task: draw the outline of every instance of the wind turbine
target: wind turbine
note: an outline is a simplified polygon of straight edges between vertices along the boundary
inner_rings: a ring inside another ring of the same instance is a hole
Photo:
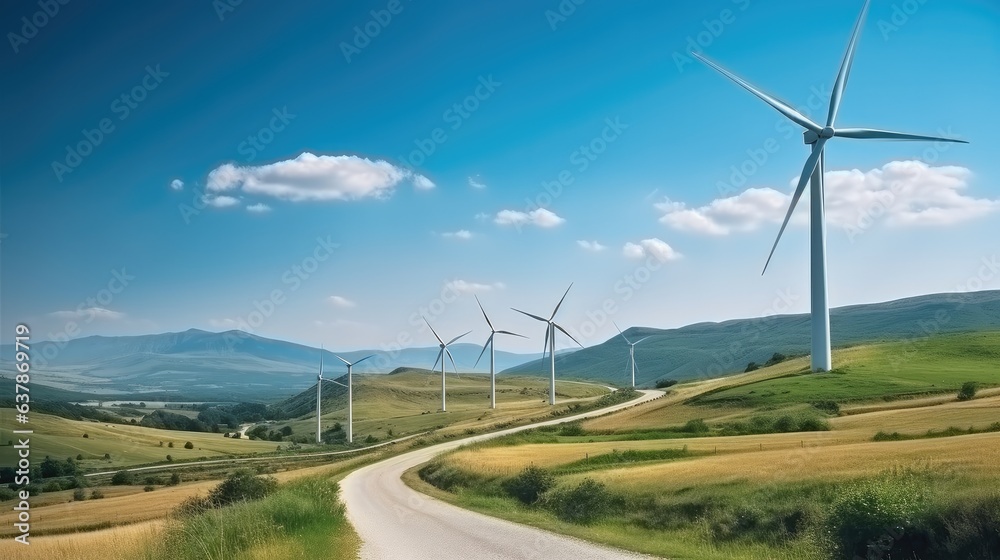
[[[321,346],[320,362],[317,386],[317,397],[316,408],[317,424],[316,443],[318,444],[322,443],[321,440],[321,387],[323,379],[323,347]]]
[[[445,363],[444,357],[445,353],[452,362],[455,369],[456,375],[458,375],[458,370],[453,357],[447,347],[472,331],[469,331],[456,337],[446,343],[438,335],[428,321],[424,318],[425,322],[432,332],[440,345],[439,353],[432,369],[436,368],[439,359],[441,362],[441,407],[442,412],[446,411],[446,390]]]
[[[494,339],[495,335],[500,334],[509,335],[527,338],[519,334],[502,330],[496,330],[494,326],[490,320],[477,296],[475,296],[486,321],[491,329],[491,333],[486,342],[481,353],[474,366],[475,367],[481,359],[488,345],[491,351],[490,364],[490,394],[491,408],[496,409],[495,386],[495,350]]]
[[[551,363],[551,371],[549,393],[549,405],[555,405],[555,330],[558,329],[568,336],[582,348],[583,346],[561,326],[557,324],[553,320],[560,307],[573,284],[571,283],[548,319],[513,308],[510,308],[522,314],[547,324],[545,339],[545,346],[543,346],[543,354],[542,358],[544,361],[545,356],[546,346],[549,351]]]
[[[831,346],[827,281],[825,205],[823,184],[825,169],[824,146],[830,139],[836,137],[852,139],[877,140],[937,141],[963,143],[967,142],[956,139],[863,128],[834,128],[835,122],[853,63],[859,36],[868,11],[870,0],[866,0],[855,26],[834,85],[825,127],[817,124],[784,102],[765,93],[714,62],[697,53],[691,53],[697,58],[753,94],[804,129],[804,142],[812,148],[804,166],[785,217],[764,267],[764,272],[806,186],[810,181],[811,293],[812,344],[811,353],[811,369],[815,372],[831,370]]]
[[[613,323],[623,339],[624,339],[629,346],[629,358],[631,369],[631,387],[635,388],[635,375],[636,367],[634,355],[634,346],[651,337],[651,335],[638,340],[636,342],[632,342],[627,339],[621,330],[613,320]]]
[[[347,383],[346,387],[348,392],[348,405],[347,436],[348,443],[353,443],[353,394],[352,371],[353,366],[368,359],[373,357],[375,355],[370,355],[355,361],[354,363],[349,362],[341,356],[333,354],[347,366]]]

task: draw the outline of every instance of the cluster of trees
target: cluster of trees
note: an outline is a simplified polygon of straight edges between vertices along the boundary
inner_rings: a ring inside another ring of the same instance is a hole
[[[212,427],[197,419],[190,418],[184,415],[168,412],[164,410],[156,410],[145,416],[138,424],[142,426],[161,429],[191,431],[201,432],[218,431],[218,427]]]
[[[751,372],[756,370],[762,367],[768,367],[779,363],[786,360],[788,357],[781,353],[775,352],[770,359],[767,360],[762,366],[754,362],[749,362],[744,372]]]
[[[293,432],[291,426],[283,426],[280,430],[276,431],[272,429],[270,431],[265,425],[259,425],[247,431],[247,436],[252,440],[266,440],[279,442],[292,435]]]

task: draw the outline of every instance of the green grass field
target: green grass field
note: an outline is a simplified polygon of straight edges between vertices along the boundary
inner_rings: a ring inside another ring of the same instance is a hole
[[[806,359],[794,359],[742,376],[677,385],[667,397],[590,421],[567,433],[546,429],[462,448],[405,477],[411,485],[464,507],[614,546],[667,557],[709,559],[802,559],[851,558],[873,546],[892,558],[991,558],[1000,556],[1000,475],[1000,433],[984,431],[1000,418],[1000,397],[994,389],[973,400],[959,401],[954,394],[965,381],[977,381],[983,387],[1000,386],[1000,332],[939,336],[921,341],[914,352],[906,343],[873,344],[834,351],[834,362],[840,373],[808,374]],[[724,435],[720,428],[742,418],[802,412],[827,416],[825,431]],[[530,506],[514,498],[518,479],[529,465],[548,473],[527,479],[541,489],[539,500]],[[830,400],[859,406],[848,415],[836,416],[806,403]],[[696,417],[706,420],[708,432],[679,434],[675,428]],[[872,441],[875,433],[885,430],[915,435],[903,441]],[[901,527],[892,539],[883,539],[886,527]],[[930,431],[940,437],[915,437]]]

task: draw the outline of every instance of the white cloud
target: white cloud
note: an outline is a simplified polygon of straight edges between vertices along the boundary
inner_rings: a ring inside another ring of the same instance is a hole
[[[408,180],[418,189],[429,189],[435,186],[427,177],[393,165],[389,162],[346,155],[332,156],[319,156],[305,152],[295,158],[259,166],[236,166],[230,163],[224,164],[209,172],[207,180],[207,190],[214,193],[236,191],[297,202],[338,200],[347,201],[368,198],[388,198],[402,181]]]
[[[63,319],[81,319],[92,320],[97,319],[112,320],[116,320],[124,318],[126,314],[99,307],[90,307],[88,308],[79,308],[75,310],[63,310],[50,313],[51,316]]]
[[[484,189],[488,186],[476,177],[469,177],[468,182],[469,186],[476,189]]]
[[[271,211],[271,207],[265,204],[261,203],[257,203],[255,204],[251,204],[246,207],[247,211],[254,213],[265,213]]]
[[[626,258],[633,259],[640,259],[649,256],[655,258],[661,262],[671,261],[680,259],[683,255],[674,249],[667,243],[657,238],[643,239],[637,243],[627,242],[623,247],[623,254]]]
[[[497,282],[490,284],[477,283],[473,282],[468,282],[464,280],[456,279],[445,283],[445,289],[462,293],[476,293],[504,289],[505,285],[501,282]]]
[[[177,191],[183,190],[184,186],[184,182],[179,179],[175,179],[170,182],[170,188]]]
[[[848,230],[854,228],[864,229],[875,220],[883,220],[888,226],[942,226],[956,224],[981,217],[1000,210],[1000,200],[970,197],[966,194],[972,174],[968,168],[952,166],[932,167],[920,161],[894,161],[870,171],[851,170],[829,171],[825,174],[826,210],[828,225]],[[677,230],[712,235],[724,235],[755,230],[764,225],[780,225],[792,196],[770,188],[752,188],[734,196],[715,200],[704,206],[689,209],[682,203],[667,201],[655,205],[663,214],[659,221]],[[808,224],[807,195],[799,203],[790,223],[800,225]],[[792,187],[797,182],[796,178],[791,181]]]
[[[596,241],[578,240],[577,243],[580,247],[588,251],[597,252],[604,251],[607,247]]]
[[[227,195],[215,196],[207,195],[203,197],[204,202],[210,206],[217,208],[223,208],[235,206],[239,204],[239,199]]]
[[[446,232],[442,234],[443,237],[448,238],[453,238],[457,239],[466,240],[471,239],[472,235],[470,231],[464,229],[453,232]]]
[[[490,215],[486,213],[481,212],[476,214],[475,213],[474,218],[478,221],[487,221],[490,219]]]
[[[328,301],[337,307],[344,308],[351,308],[356,307],[357,303],[342,296],[334,295],[328,298]]]
[[[512,210],[503,210],[497,213],[494,219],[495,223],[501,225],[513,225],[517,226],[529,224],[544,228],[550,228],[555,227],[565,222],[565,220],[549,210],[542,208],[527,212],[523,212]]]

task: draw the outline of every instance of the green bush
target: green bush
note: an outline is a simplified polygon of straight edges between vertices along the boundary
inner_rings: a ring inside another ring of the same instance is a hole
[[[925,485],[913,474],[888,474],[861,480],[847,486],[833,502],[827,524],[835,556],[849,558],[890,557],[911,558],[900,547],[907,541],[906,536],[922,516],[926,507]]]
[[[556,489],[546,493],[541,503],[551,510],[562,520],[580,524],[589,524],[603,515],[610,508],[611,496],[604,484],[588,478],[575,487],[568,489]]]
[[[11,500],[17,497],[17,493],[15,490],[11,489],[6,486],[0,486],[0,501],[4,501]]]
[[[760,366],[755,362],[749,362],[746,367],[744,371],[744,373],[746,373],[758,370]]]
[[[660,389],[668,388],[678,383],[678,380],[668,379],[660,379],[662,380],[657,380],[655,384],[655,388]]]
[[[155,490],[155,487],[151,485],[146,485],[143,490],[145,491],[143,492],[150,492]]]
[[[586,432],[579,423],[574,422],[572,423],[567,423],[562,425],[558,433],[563,436],[581,436],[586,435]]]
[[[970,400],[974,398],[977,392],[977,383],[970,381],[964,383],[959,391],[957,396],[958,400],[963,401]]]
[[[173,472],[175,473],[172,473],[168,482],[167,481],[167,485],[174,486],[172,485],[177,485],[181,482],[181,478],[179,474],[180,473]]]
[[[94,489],[91,493],[90,499],[100,499],[104,498],[104,496],[103,492],[99,489]]]
[[[126,470],[121,470],[116,472],[113,476],[111,480],[111,484],[116,485],[130,485],[135,483],[135,476],[133,472]]]
[[[277,488],[277,481],[271,477],[262,477],[255,475],[251,470],[241,469],[229,475],[226,480],[221,483],[209,493],[208,499],[213,507],[221,507],[234,502],[258,500],[265,497]]]
[[[691,419],[681,429],[682,432],[697,434],[709,433],[710,429],[702,419]]]
[[[552,488],[556,482],[553,474],[539,467],[533,465],[526,468],[516,476],[506,481],[502,485],[505,491],[510,495],[525,504],[531,505],[537,502],[543,493]]]
[[[63,490],[62,485],[57,481],[50,481],[45,483],[42,487],[42,492],[57,492]]]
[[[483,482],[483,478],[439,461],[432,461],[418,470],[419,477],[424,481],[439,489],[447,491],[452,491],[459,487],[470,487],[479,485]]]
[[[189,441],[184,444],[184,448],[187,449],[193,449],[194,447],[193,443]]]
[[[74,490],[73,495],[74,501],[82,501],[86,499],[86,491],[82,488],[79,487]]]

